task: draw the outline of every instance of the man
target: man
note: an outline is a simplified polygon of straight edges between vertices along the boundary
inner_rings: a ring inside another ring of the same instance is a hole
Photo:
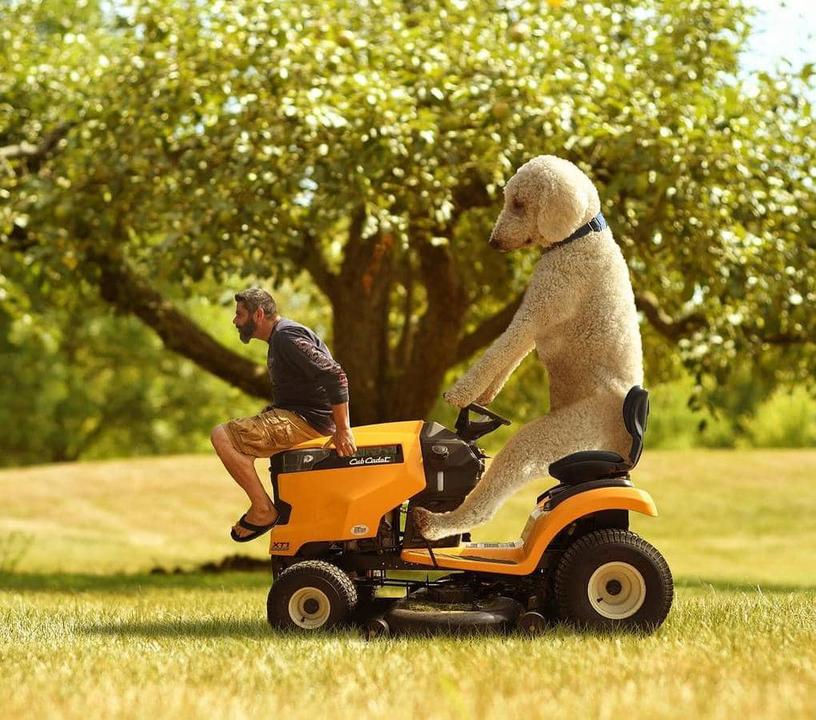
[[[227,470],[249,497],[251,506],[231,530],[231,537],[237,542],[246,542],[262,535],[275,525],[278,513],[255,471],[254,460],[260,457],[268,457],[309,439],[331,434],[338,456],[354,455],[356,447],[349,421],[347,378],[342,368],[332,357],[324,342],[309,328],[279,315],[274,299],[263,289],[251,288],[235,295],[236,311],[233,320],[242,342],[247,343],[253,338],[268,342],[267,366],[272,385],[273,403],[257,416],[232,420],[213,429],[211,437],[214,448]]]

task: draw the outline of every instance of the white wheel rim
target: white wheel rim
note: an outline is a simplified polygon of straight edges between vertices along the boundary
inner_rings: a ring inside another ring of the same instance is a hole
[[[643,604],[646,597],[646,587],[644,579],[640,572],[632,565],[622,562],[609,562],[597,568],[590,578],[587,587],[588,597],[591,605],[598,614],[605,618],[616,620],[623,620],[636,614]]]
[[[330,616],[331,604],[327,595],[322,591],[313,587],[305,587],[299,589],[292,594],[288,606],[289,617],[297,626],[306,629],[317,629],[324,625]]]

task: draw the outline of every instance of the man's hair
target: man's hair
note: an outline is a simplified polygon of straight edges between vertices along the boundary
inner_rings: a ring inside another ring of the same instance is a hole
[[[269,293],[260,288],[253,287],[235,294],[235,300],[244,304],[251,316],[258,308],[262,309],[267,317],[273,317],[277,312],[277,307],[275,301]]]

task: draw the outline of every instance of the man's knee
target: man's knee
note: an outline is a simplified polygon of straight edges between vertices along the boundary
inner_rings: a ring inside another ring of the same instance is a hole
[[[216,450],[218,450],[223,447],[225,443],[230,443],[223,423],[213,428],[210,438],[213,446]]]

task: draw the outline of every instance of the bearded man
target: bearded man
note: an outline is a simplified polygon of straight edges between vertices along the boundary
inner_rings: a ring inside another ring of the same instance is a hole
[[[248,496],[251,506],[230,531],[235,542],[247,542],[268,532],[277,522],[278,512],[262,485],[254,466],[255,458],[268,457],[307,440],[330,435],[339,456],[351,456],[357,451],[349,420],[348,383],[343,369],[332,357],[325,343],[308,327],[279,315],[275,301],[270,294],[259,288],[250,288],[235,295],[236,309],[233,322],[243,343],[255,338],[268,342],[267,365],[273,391],[273,403],[256,416],[232,420],[213,429],[211,439],[216,452],[229,473]]]

